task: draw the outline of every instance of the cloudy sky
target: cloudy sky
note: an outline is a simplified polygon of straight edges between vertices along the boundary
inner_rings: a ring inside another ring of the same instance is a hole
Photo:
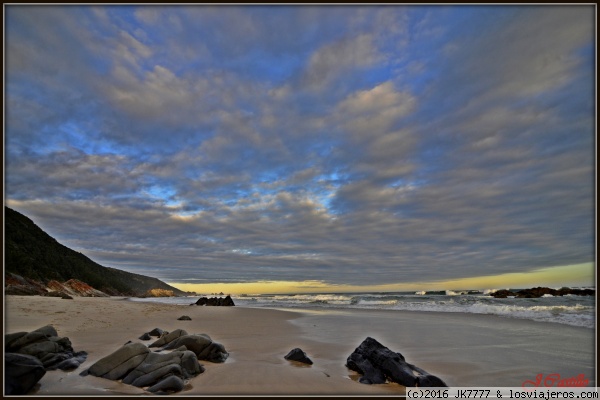
[[[159,278],[173,284],[237,283],[263,281],[294,282],[307,287],[364,287],[445,281],[531,272],[542,268],[584,264],[593,269],[595,193],[594,66],[594,6],[11,6],[5,6],[5,203],[28,216],[59,241],[104,265]]]

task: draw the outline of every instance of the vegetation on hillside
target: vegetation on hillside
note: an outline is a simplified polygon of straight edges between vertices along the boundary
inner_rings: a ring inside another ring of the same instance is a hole
[[[145,294],[148,290],[157,288],[171,290],[177,295],[187,294],[157,279],[102,266],[93,261],[81,253],[74,251],[59,243],[41,229],[30,219],[16,211],[5,206],[5,273],[11,272],[24,277],[45,283],[53,280],[64,282],[70,279],[76,279],[86,283],[99,290],[111,295],[139,296]]]

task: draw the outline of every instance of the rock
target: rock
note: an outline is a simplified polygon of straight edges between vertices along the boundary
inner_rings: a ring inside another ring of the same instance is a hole
[[[188,333],[184,330],[180,329],[176,329],[176,330],[170,333],[165,334],[167,335],[162,335],[158,340],[149,345],[150,348],[155,347],[161,347],[182,336],[188,335]]]
[[[169,290],[156,288],[155,289],[151,289],[147,291],[143,297],[176,297],[176,295],[173,290]]]
[[[537,287],[533,288],[519,290],[515,292],[508,290],[499,290],[489,294],[496,298],[506,298],[509,296],[513,296],[517,298],[538,298],[545,295],[560,296],[568,295],[591,296],[595,296],[595,289],[573,289],[564,287],[558,290],[546,287]]]
[[[162,329],[158,328],[154,328],[153,330],[149,332],[149,334],[150,336],[161,337],[164,332]]]
[[[378,342],[374,339],[367,337],[355,350],[348,358],[346,366],[350,369],[363,374],[359,382],[367,384],[379,384],[384,383],[389,380],[408,387],[425,387],[433,385],[437,387],[447,387],[447,385],[439,378],[430,374],[423,370],[407,363],[402,355],[392,351]]]
[[[508,290],[506,290],[502,289],[504,290],[499,290],[489,294],[495,298],[506,298],[509,296],[511,296],[516,297],[516,293]]]
[[[178,320],[193,320],[188,316],[184,315],[184,316],[179,317]]]
[[[140,343],[134,343],[124,346],[94,364],[82,375],[89,374],[113,380],[120,380],[124,383],[139,387],[151,387],[146,390],[153,392],[174,392],[182,390],[184,386],[184,379],[188,379],[204,372],[204,368],[199,364],[197,356],[193,351],[185,350],[178,350],[167,353],[160,354],[152,352],[144,345]]]
[[[311,365],[313,364],[312,360],[309,359],[306,353],[299,348],[295,348],[289,352],[284,358],[288,360],[295,361]]]
[[[114,352],[98,361],[88,369],[88,373],[94,376],[103,377],[114,380],[123,378],[127,373],[139,365],[145,358],[150,351],[143,343],[132,343],[123,346]]]
[[[47,284],[47,288],[51,291],[62,293],[72,296],[81,297],[108,297],[108,294],[98,290],[87,284],[76,279],[71,279],[63,283],[59,283],[58,281],[52,280]]]
[[[42,296],[53,297],[60,297],[63,299],[74,299],[71,296],[61,291],[53,291],[42,294]]]
[[[203,297],[198,300],[195,304],[197,305],[204,306],[235,306],[235,305],[231,297],[229,295],[224,298],[216,298],[218,297],[209,298]]]
[[[169,350],[178,348],[182,346],[191,351],[194,352],[199,360],[204,360],[216,363],[220,363],[225,362],[229,355],[222,344],[214,342],[207,334],[200,334],[188,335],[186,334],[170,341],[163,347],[163,350]]]
[[[362,355],[357,353],[353,353],[348,357],[346,365],[350,369],[363,374],[363,375],[359,380],[360,383],[369,384],[381,384],[386,383],[387,379],[384,373],[379,369],[374,367],[369,360]]]
[[[143,335],[139,337],[139,340],[151,340],[152,338],[150,334],[148,333],[144,333]]]
[[[184,386],[184,383],[182,379],[176,376],[172,375],[164,379],[155,385],[147,389],[150,392],[156,393],[157,392],[162,392],[166,393],[173,392],[177,392],[183,390]]]
[[[46,370],[40,360],[33,356],[14,353],[5,353],[4,377],[5,385],[5,395],[24,395],[28,393],[45,374]]]
[[[5,335],[5,350],[8,352],[29,355],[38,359],[42,364],[45,370],[53,370],[55,369],[68,370],[76,368],[87,358],[87,352],[75,352],[69,339],[58,336],[55,328],[51,326],[45,326],[29,333],[25,332],[21,332]]]
[[[123,379],[123,383],[130,384],[140,387],[150,386],[155,384],[171,373],[186,379],[197,375],[203,372],[194,353],[190,351],[172,351],[174,352],[163,354],[149,353],[143,362],[141,363]]]
[[[5,295],[42,295],[48,292],[44,284],[41,282],[26,278],[16,274],[10,273],[5,273]]]

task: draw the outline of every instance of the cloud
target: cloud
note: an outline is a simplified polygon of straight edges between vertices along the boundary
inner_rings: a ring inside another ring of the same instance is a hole
[[[301,85],[309,88],[312,90],[321,90],[333,81],[341,78],[342,74],[350,70],[367,67],[373,65],[382,58],[374,43],[372,35],[366,34],[362,34],[355,37],[341,39],[332,43],[327,44],[320,48],[311,55],[303,75]]]
[[[522,271],[555,265],[588,262],[593,258],[593,143],[593,22],[589,7],[279,7],[145,6],[124,11],[119,7],[9,7],[7,17],[7,53],[6,174],[7,204],[28,215],[60,241],[106,265],[175,281],[311,280],[335,284],[372,284],[450,279]]]

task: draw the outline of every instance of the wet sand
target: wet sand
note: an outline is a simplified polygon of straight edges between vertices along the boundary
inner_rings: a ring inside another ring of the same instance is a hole
[[[70,339],[75,351],[87,351],[87,361],[72,372],[48,371],[31,395],[131,395],[148,394],[143,389],[97,377],[78,375],[84,370],[128,341],[141,341],[137,338],[156,327],[169,331],[181,328],[190,333],[206,333],[215,341],[223,344],[230,355],[226,363],[218,364],[201,361],[207,371],[189,381],[181,395],[355,395],[364,396],[405,394],[405,389],[398,384],[364,385],[357,382],[358,375],[345,367],[346,358],[369,335],[391,349],[403,354],[407,361],[441,378],[450,386],[521,386],[524,380],[534,379],[537,374],[559,373],[564,378],[584,374],[595,387],[594,330],[585,328],[484,315],[355,310],[325,311],[259,309],[236,307],[204,307],[135,302],[122,298],[76,298],[72,300],[34,296],[5,296],[5,333],[33,330],[49,324],[56,328],[59,335]],[[288,361],[283,358],[294,347],[301,347],[315,363],[311,367]],[[181,315],[189,315],[192,321],[177,321]]]

